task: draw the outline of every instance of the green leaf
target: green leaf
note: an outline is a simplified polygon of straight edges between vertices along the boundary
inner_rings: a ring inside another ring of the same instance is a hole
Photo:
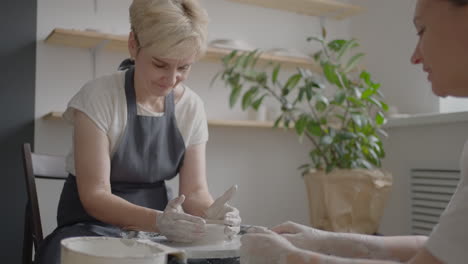
[[[313,86],[307,85],[304,87],[306,95],[308,101],[312,101],[311,100],[315,93],[313,92],[312,87]]]
[[[319,167],[320,163],[320,152],[319,154],[317,149],[309,152],[309,156],[312,161],[316,167]]]
[[[372,87],[372,83],[370,74],[366,71],[363,71],[360,76],[360,80],[361,79],[370,87]]]
[[[377,91],[381,86],[381,84],[379,83],[372,83],[371,88],[375,90],[373,91]]]
[[[244,111],[252,104],[253,98],[256,94],[258,91],[258,87],[253,86],[250,90],[245,93],[242,99],[242,110],[244,110]]]
[[[355,55],[349,60],[349,61],[346,66],[344,70],[345,72],[349,72],[355,68],[355,67],[365,55],[364,53],[359,53]]]
[[[256,81],[261,84],[265,84],[267,81],[267,74],[264,72],[259,73],[257,74],[257,78]]]
[[[364,107],[364,104],[361,102],[362,101],[354,97],[351,96],[346,99],[351,102],[353,105],[353,107],[355,107],[359,108]]]
[[[324,102],[320,101],[318,101],[317,103],[316,101],[315,108],[316,108],[318,112],[324,112],[326,110],[327,106]]]
[[[310,37],[308,37],[307,40],[308,42],[312,41],[316,41],[321,43],[325,41],[321,38],[312,36]]]
[[[382,143],[378,144],[380,145],[380,150],[381,148],[380,155],[383,159],[386,155],[386,154],[383,148]]]
[[[341,80],[340,85],[345,86],[343,87],[348,88],[351,84],[351,83],[348,78],[346,74],[344,73],[340,73],[341,77]]]
[[[325,27],[322,27],[322,38],[325,39],[327,38],[327,31]]]
[[[297,168],[298,170],[302,171],[302,175],[303,175],[307,174],[310,170],[311,166],[310,164],[304,164]]]
[[[303,115],[296,121],[295,126],[295,128],[298,135],[303,135],[304,132],[308,122],[309,117],[307,115]]]
[[[248,65],[249,67],[250,62],[253,61],[255,54],[258,51],[256,50],[253,51],[248,53],[244,60],[243,61],[242,65],[241,65],[243,69],[247,68]]]
[[[323,133],[320,124],[315,121],[309,121],[307,125],[307,131],[313,135],[316,136],[321,137]]]
[[[356,98],[360,99],[358,98],[362,98],[362,93],[360,89],[358,88],[360,87],[354,87],[353,90],[356,97]]]
[[[232,87],[238,85],[240,81],[240,77],[241,77],[239,73],[234,73],[228,77],[227,81]]]
[[[342,60],[341,59],[346,52],[351,49],[356,47],[359,46],[356,40],[354,39],[347,41],[341,48],[338,52],[338,57],[337,55],[338,60]]]
[[[237,55],[238,51],[239,50],[233,50],[231,53],[223,57],[222,60],[224,65],[228,65],[231,62],[232,58],[233,58]]]
[[[370,164],[367,160],[361,159],[359,159],[358,162],[362,167],[367,169],[371,169],[373,168],[372,164]]]
[[[356,138],[356,135],[353,133],[345,131],[341,131],[343,132],[340,132],[336,135],[337,139],[342,140],[348,140]]]
[[[210,87],[213,87],[214,82],[217,80],[222,73],[221,71],[217,73],[212,79],[210,83]]]
[[[316,109],[320,112],[322,112],[328,107],[329,103],[328,99],[325,96],[321,95],[317,95],[316,100],[317,98],[316,106],[315,104]]]
[[[299,102],[302,102],[305,92],[306,92],[305,87],[302,87],[299,92],[298,95],[297,99],[295,99]]]
[[[289,128],[290,123],[291,121],[287,116],[284,120],[284,127],[285,129]]]
[[[328,121],[327,121],[326,117],[321,117],[319,123],[323,125],[326,124],[327,124]]]
[[[375,152],[379,154],[380,157],[381,155],[381,148],[379,144],[375,143],[371,143],[370,145]]]
[[[363,92],[361,97],[362,99],[366,99],[375,94],[375,91],[373,89],[369,88],[367,89]]]
[[[262,102],[267,95],[268,97],[268,94],[265,94],[258,99],[253,102],[252,105],[253,108],[258,111],[259,108]]]
[[[346,93],[342,91],[340,91],[336,93],[335,96],[334,100],[333,100],[332,104],[341,105],[342,105],[346,98]]]
[[[298,73],[291,76],[286,83],[282,91],[282,95],[285,96],[287,96],[290,92],[293,88],[294,89],[302,78],[302,75]]]
[[[368,101],[380,108],[382,108],[382,106],[381,102],[376,99],[372,97],[368,98],[367,101]]]
[[[351,117],[354,122],[358,127],[362,127],[364,124],[363,120],[362,115],[356,114],[352,114]]]
[[[323,53],[323,51],[319,51],[319,52],[314,53],[313,57],[316,62],[319,62],[321,57]]]
[[[251,82],[256,82],[257,78],[257,72],[252,70],[248,71],[245,71],[243,75],[244,79]]]
[[[345,117],[344,116],[339,114],[335,114],[335,118],[336,117],[342,121],[346,120],[345,119]]]
[[[309,69],[305,69],[300,67],[301,68],[298,68],[299,71],[302,77],[307,78],[311,78],[313,76],[310,70]]]
[[[385,102],[381,101],[380,101],[382,108],[386,113],[389,109],[389,107]]]
[[[233,63],[234,67],[236,68],[241,67],[246,59],[246,52],[242,52],[244,53],[239,54],[239,56],[237,56]]]
[[[323,71],[325,76],[329,82],[336,85],[341,88],[342,88],[339,78],[335,70],[336,68],[337,67],[329,63],[323,63],[322,65]]]
[[[347,41],[342,39],[335,39],[337,40],[333,40],[328,43],[328,47],[333,51],[335,52],[339,52],[343,47],[343,46],[347,44]]]
[[[255,68],[256,65],[262,54],[259,49],[256,49],[254,52],[255,54],[252,61],[250,66],[251,68]]]
[[[386,120],[382,112],[378,112],[376,116],[375,120],[378,126],[379,125],[383,125],[386,121]]]
[[[279,64],[277,64],[274,69],[272,75],[272,80],[273,84],[276,84],[278,79],[278,75],[281,65]]]
[[[283,117],[283,115],[279,115],[281,116],[277,118],[273,126],[275,128],[277,128],[278,127],[280,122],[282,121]]]
[[[242,87],[240,84],[236,84],[231,91],[229,102],[230,103],[230,107],[233,108],[239,98],[239,97],[241,93]]]
[[[369,159],[375,166],[379,166],[380,164],[380,160],[379,158],[373,149],[368,149],[368,153]]]

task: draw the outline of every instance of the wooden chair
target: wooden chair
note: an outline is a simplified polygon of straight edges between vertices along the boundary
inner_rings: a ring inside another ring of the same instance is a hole
[[[29,142],[22,145],[22,155],[25,179],[26,180],[27,200],[25,212],[23,246],[23,264],[29,264],[33,263],[32,250],[37,251],[39,245],[43,239],[43,235],[36,187],[35,178],[57,180],[65,180],[68,174],[65,169],[65,156],[56,156],[32,153]]]

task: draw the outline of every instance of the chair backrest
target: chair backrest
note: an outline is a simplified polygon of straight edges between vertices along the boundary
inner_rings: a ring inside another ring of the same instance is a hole
[[[65,158],[66,157],[32,153],[29,142],[22,145],[22,155],[27,193],[27,201],[25,215],[23,246],[23,263],[32,263],[32,248],[37,251],[38,245],[43,241],[43,236],[39,206],[36,187],[35,178],[62,180],[66,179],[68,174],[65,168]]]

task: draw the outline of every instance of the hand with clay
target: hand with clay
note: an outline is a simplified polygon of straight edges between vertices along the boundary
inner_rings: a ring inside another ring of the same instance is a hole
[[[271,229],[273,231],[281,235],[297,247],[307,250],[324,253],[329,253],[324,251],[328,248],[327,242],[332,235],[334,235],[329,232],[325,231],[292,222],[286,222],[275,227]]]
[[[184,213],[184,212],[181,206],[185,200],[185,196],[182,195],[170,201],[163,212],[158,214],[157,218],[156,225],[160,233],[165,236],[168,240],[176,242],[182,242],[186,243],[193,242],[201,238],[205,235],[205,220],[201,218]]]
[[[326,255],[331,255],[348,258],[384,259],[397,259],[401,256],[392,256],[390,252],[386,249],[385,240],[398,246],[398,242],[391,242],[391,238],[380,238],[380,237],[356,234],[329,232],[298,224],[293,222],[286,222],[271,229],[279,234],[297,247],[305,250],[317,252]],[[395,241],[400,241],[398,237]],[[407,259],[407,257],[403,257],[403,259]]]
[[[226,191],[223,195],[216,199],[212,205],[204,212],[204,216],[207,221],[214,220],[215,222],[219,221],[226,225],[225,229],[225,233],[231,240],[240,230],[241,220],[238,209],[231,206],[228,203],[234,196],[237,190],[237,185],[234,185]]]
[[[307,252],[294,246],[292,243],[282,236],[265,228],[259,227],[251,227],[241,238],[240,263],[251,264],[300,263],[316,263],[318,256],[311,252]]]

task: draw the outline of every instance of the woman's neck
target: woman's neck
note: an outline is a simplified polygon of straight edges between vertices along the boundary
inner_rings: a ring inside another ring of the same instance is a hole
[[[136,102],[145,108],[154,112],[164,112],[164,108],[165,96],[154,95],[147,87],[143,85],[139,85],[135,79],[135,84],[134,84],[136,96]],[[181,98],[184,92],[184,89],[182,85],[178,84],[172,91],[174,92],[174,102],[177,103]]]

